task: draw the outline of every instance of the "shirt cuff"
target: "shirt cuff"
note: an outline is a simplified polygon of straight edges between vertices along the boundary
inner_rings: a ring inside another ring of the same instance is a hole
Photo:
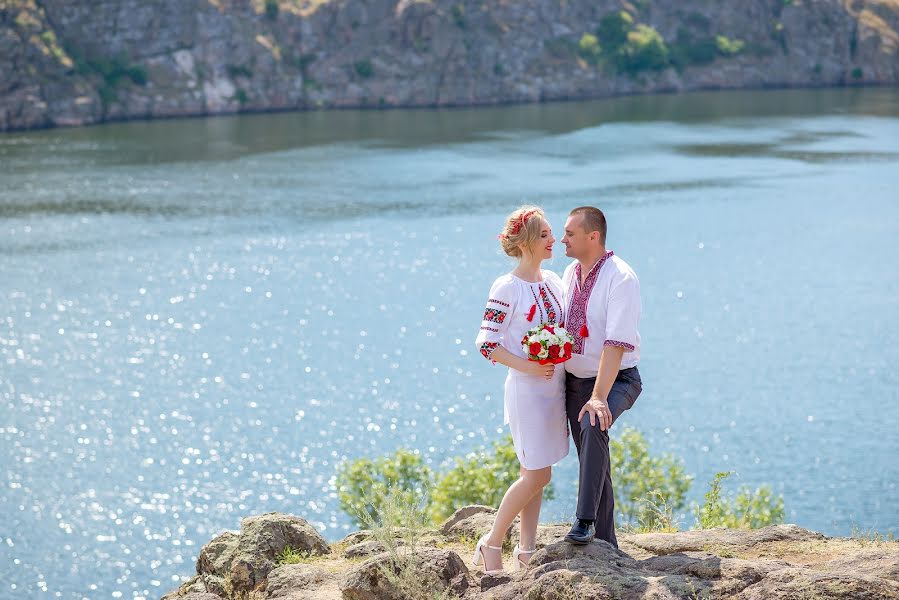
[[[605,340],[604,346],[610,346],[623,348],[627,352],[633,352],[636,348],[634,346],[628,343],[620,341],[614,340]]]
[[[492,342],[484,342],[480,347],[480,351],[483,356],[488,360],[492,360],[491,357],[494,351],[498,348],[499,344]]]

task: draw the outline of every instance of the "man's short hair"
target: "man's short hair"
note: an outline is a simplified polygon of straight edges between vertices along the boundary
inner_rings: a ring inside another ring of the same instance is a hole
[[[598,231],[600,234],[600,241],[604,246],[606,241],[607,227],[606,219],[602,211],[595,207],[589,206],[577,207],[571,211],[570,216],[578,214],[583,216],[582,225],[587,233]]]

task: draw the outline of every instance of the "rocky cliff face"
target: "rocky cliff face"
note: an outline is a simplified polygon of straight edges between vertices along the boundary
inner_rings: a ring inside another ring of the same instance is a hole
[[[899,0],[677,0],[538,0],[523,2],[503,0],[119,0],[0,0],[0,130],[96,123],[108,120],[313,108],[471,105],[599,97],[609,95],[714,88],[896,84],[899,80]],[[591,38],[604,16],[624,10],[642,31],[657,32],[671,60],[625,73],[592,50],[609,48],[607,39]]]
[[[535,553],[526,569],[491,576],[467,562],[477,537],[489,529],[493,516],[490,507],[463,507],[438,530],[424,532],[414,552],[402,554],[404,562],[398,563],[368,531],[356,532],[330,547],[303,519],[274,512],[244,520],[239,533],[225,532],[204,546],[197,561],[197,575],[161,600],[415,600],[427,598],[562,600],[576,599],[662,600],[691,599],[791,600],[814,599],[886,600],[899,598],[899,542],[829,538],[793,525],[779,525],[756,530],[714,530],[622,535],[619,550],[600,540],[585,546],[572,546],[562,540],[569,526],[539,526]],[[416,578],[429,581],[414,593],[396,586]],[[287,546],[296,551],[297,560],[290,565],[276,559]],[[387,576],[400,563],[406,575],[399,583]],[[517,531],[513,525],[507,542],[517,542]],[[504,555],[505,567],[511,567],[511,556]]]

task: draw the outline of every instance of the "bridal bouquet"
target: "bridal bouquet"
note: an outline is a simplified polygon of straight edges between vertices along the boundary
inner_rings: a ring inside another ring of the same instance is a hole
[[[559,364],[571,358],[573,341],[571,334],[560,325],[542,324],[529,330],[522,340],[522,350],[526,353],[528,360],[536,361],[542,364]]]

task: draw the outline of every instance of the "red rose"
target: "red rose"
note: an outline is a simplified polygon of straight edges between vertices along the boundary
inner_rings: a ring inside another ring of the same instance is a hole
[[[548,348],[549,358],[554,359],[559,357],[560,349],[561,348],[557,345],[553,345]]]
[[[542,345],[538,342],[535,342],[530,344],[529,349],[530,353],[534,355],[536,355],[540,353],[542,349]]]
[[[544,328],[546,331],[552,334],[554,334],[554,329],[553,327],[549,325],[545,325]]]
[[[570,342],[566,342],[564,345],[565,352],[566,356],[571,356],[572,352],[572,345]]]

